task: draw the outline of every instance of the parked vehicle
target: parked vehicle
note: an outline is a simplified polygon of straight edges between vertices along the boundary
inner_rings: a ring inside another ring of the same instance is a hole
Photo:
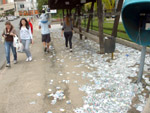
[[[14,16],[7,16],[8,21],[11,21],[15,20]]]
[[[0,20],[0,22],[2,22],[6,20],[6,18],[5,17],[1,17]]]

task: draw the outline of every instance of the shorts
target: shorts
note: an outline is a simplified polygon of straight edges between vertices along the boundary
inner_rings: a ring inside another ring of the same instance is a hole
[[[42,35],[42,42],[50,43],[51,41],[51,39],[50,34],[44,34],[46,35]]]

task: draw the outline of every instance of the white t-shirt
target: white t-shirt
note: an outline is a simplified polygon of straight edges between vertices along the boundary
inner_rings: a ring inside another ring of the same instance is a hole
[[[41,34],[43,35],[47,34],[50,34],[50,29],[49,28],[50,22],[44,23],[39,22],[39,26],[41,27]]]

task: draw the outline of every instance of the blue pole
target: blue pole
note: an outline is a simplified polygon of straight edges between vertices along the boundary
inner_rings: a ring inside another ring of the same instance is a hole
[[[140,67],[138,76],[138,80],[137,83],[141,82],[143,73],[145,60],[146,50],[146,46],[143,46],[142,49],[141,56]]]

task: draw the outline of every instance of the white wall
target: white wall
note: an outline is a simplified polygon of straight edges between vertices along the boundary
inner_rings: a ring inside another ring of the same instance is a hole
[[[28,0],[25,2],[16,2],[18,11],[23,10],[32,10],[33,9],[33,5],[31,1],[32,0]],[[34,7],[35,11],[37,8],[37,4],[38,3],[34,2]],[[20,8],[21,3],[22,4],[24,4],[24,8]]]

